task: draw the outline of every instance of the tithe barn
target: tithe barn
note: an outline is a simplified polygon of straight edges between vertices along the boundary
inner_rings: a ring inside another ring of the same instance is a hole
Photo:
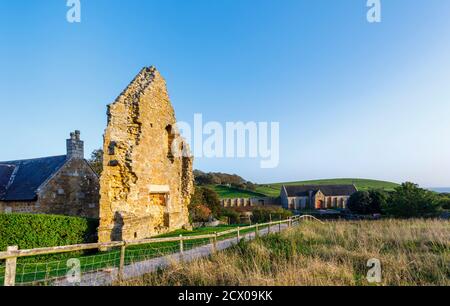
[[[281,201],[283,208],[294,210],[315,209],[319,210],[324,209],[346,209],[348,200],[353,193],[357,192],[357,188],[353,185],[312,185],[306,186],[282,186],[281,193]]]

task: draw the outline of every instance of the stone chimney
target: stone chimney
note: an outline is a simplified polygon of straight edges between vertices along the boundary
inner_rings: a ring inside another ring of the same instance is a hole
[[[76,130],[75,132],[70,133],[70,139],[66,139],[67,151],[67,159],[75,158],[80,159],[84,159],[84,142],[80,140],[80,131]]]

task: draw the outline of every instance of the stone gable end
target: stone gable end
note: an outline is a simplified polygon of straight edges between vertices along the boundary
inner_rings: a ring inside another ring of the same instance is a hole
[[[108,105],[108,123],[104,136],[104,150],[103,171],[100,181],[100,219],[99,242],[141,239],[180,228],[189,225],[188,206],[193,190],[192,158],[189,154],[184,157],[179,155],[177,149],[188,152],[188,147],[177,132],[175,114],[168,95],[165,81],[156,69],[152,67],[143,69],[112,105]]]
[[[36,205],[41,213],[76,216],[91,218],[99,218],[99,182],[98,177],[89,165],[85,159],[74,158],[69,160],[51,177],[39,188]]]

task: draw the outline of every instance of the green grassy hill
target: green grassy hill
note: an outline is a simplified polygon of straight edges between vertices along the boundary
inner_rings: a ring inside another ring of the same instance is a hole
[[[246,198],[261,197],[265,197],[266,195],[267,194],[257,192],[253,192],[248,190],[243,190],[231,187],[229,187],[221,185],[216,185],[210,186],[212,185],[208,186],[208,187],[216,191],[218,194],[220,198]]]
[[[342,184],[355,184],[358,190],[381,189],[388,191],[392,191],[398,184],[390,182],[364,179],[355,179],[350,178],[346,179],[333,179],[317,180],[281,183],[265,184],[258,185],[255,192],[233,188],[229,188],[225,186],[208,186],[213,189],[219,194],[220,198],[246,198],[266,196],[275,197],[279,197],[281,186],[284,185],[319,185]]]

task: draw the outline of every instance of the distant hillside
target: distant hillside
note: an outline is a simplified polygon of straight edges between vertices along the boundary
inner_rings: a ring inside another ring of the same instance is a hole
[[[246,198],[261,197],[265,197],[266,195],[267,194],[257,192],[253,192],[249,190],[240,189],[233,187],[229,187],[221,185],[210,185],[206,187],[208,187],[216,191],[218,194],[220,198]]]
[[[282,185],[321,185],[344,184],[353,184],[361,191],[372,189],[382,189],[388,191],[393,191],[398,184],[391,182],[382,181],[365,179],[356,179],[348,178],[346,179],[332,179],[316,180],[295,182],[277,183],[260,185],[256,188],[256,192],[265,194],[271,196],[278,196]]]
[[[390,182],[364,179],[350,179],[332,179],[318,180],[293,182],[266,184],[257,185],[255,191],[243,190],[238,188],[228,187],[220,185],[215,185],[207,186],[213,189],[218,193],[220,198],[246,198],[266,196],[277,197],[280,195],[280,190],[282,185],[318,185],[341,184],[355,184],[358,190],[381,189],[388,191],[392,191],[398,184]]]

